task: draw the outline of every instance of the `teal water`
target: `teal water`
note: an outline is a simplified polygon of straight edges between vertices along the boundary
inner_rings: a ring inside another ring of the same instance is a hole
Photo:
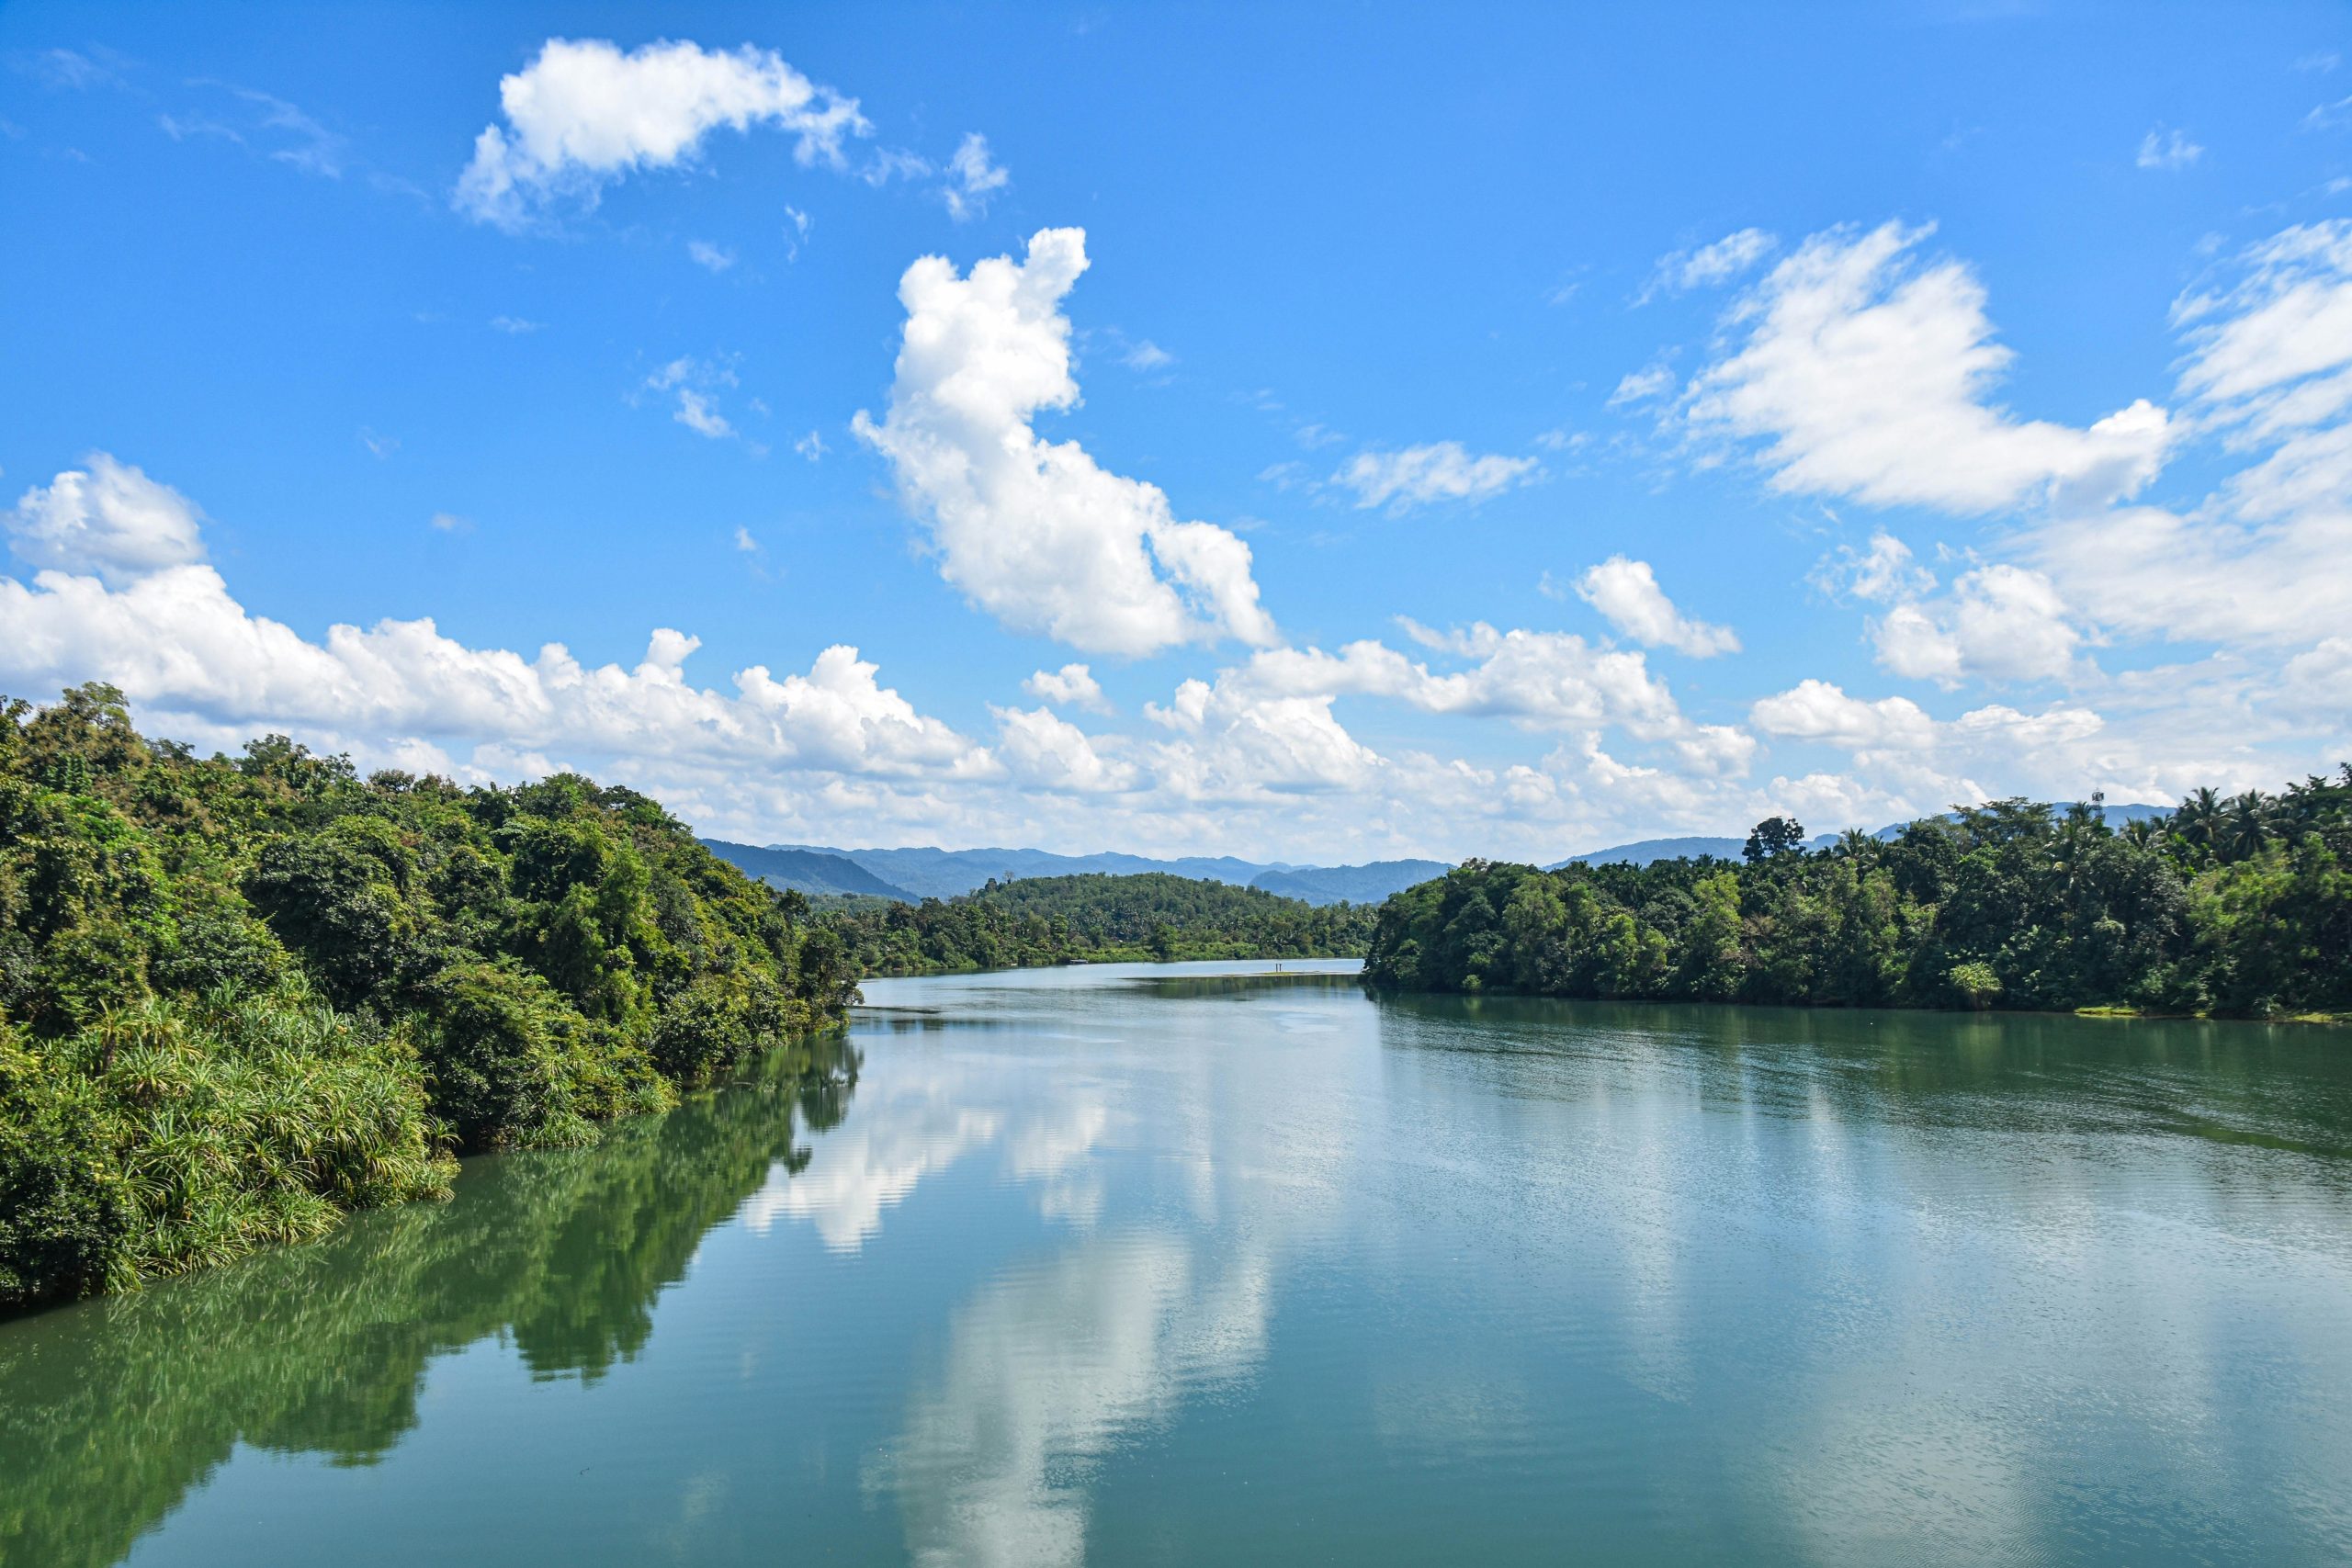
[[[1234,964],[1078,969],[875,983],[846,1041],[583,1151],[469,1161],[452,1202],[364,1216],[331,1240],[123,1297],[0,1324],[0,1560],[12,1564],[1264,1563],[2340,1563],[2352,1560],[2352,1033],[2248,1025],[1458,1000],[1370,1002],[1340,976],[1221,978]]]

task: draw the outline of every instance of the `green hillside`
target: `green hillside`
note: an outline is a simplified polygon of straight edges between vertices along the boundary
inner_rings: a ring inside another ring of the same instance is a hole
[[[864,974],[899,975],[1084,962],[1360,955],[1370,934],[1372,912],[1366,906],[1315,906],[1250,887],[1157,873],[1120,875],[1095,874],[995,882],[956,900],[829,911],[820,918],[822,925],[839,933],[849,960]]]
[[[81,1293],[322,1233],[347,1210],[442,1192],[457,1149],[592,1141],[602,1120],[665,1106],[765,1044],[839,1017],[855,982],[832,935],[795,919],[799,902],[759,886],[711,854],[652,800],[567,774],[513,789],[469,788],[390,771],[360,778],[349,762],[268,737],[231,760],[139,736],[112,688],[87,685],[49,707],[0,704],[0,1303]]]

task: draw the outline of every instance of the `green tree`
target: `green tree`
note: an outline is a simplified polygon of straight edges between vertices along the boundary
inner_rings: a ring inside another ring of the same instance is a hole
[[[1743,849],[1744,858],[1751,863],[1802,850],[1805,836],[1804,827],[1792,818],[1776,816],[1758,822],[1751,831]]]

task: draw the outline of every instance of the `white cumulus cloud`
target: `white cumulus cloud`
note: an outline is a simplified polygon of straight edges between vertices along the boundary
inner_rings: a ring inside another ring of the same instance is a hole
[[[1179,520],[1158,486],[1106,471],[1076,442],[1041,438],[1030,423],[1040,410],[1069,410],[1080,398],[1070,367],[1070,323],[1059,306],[1088,264],[1082,230],[1057,228],[1035,234],[1021,263],[1006,255],[977,262],[964,276],[944,257],[922,257],[905,272],[899,293],[908,316],[886,420],[858,414],[856,433],[890,460],[904,504],[929,525],[944,579],[1011,628],[1041,632],[1086,650],[1134,656],[1226,635],[1261,645],[1274,639],[1273,622],[1260,604],[1249,546],[1222,526]]]
[[[1176,737],[1149,749],[1160,789],[1179,800],[1239,802],[1283,795],[1346,792],[1370,788],[1387,763],[1377,752],[1357,741],[1333,715],[1331,693],[1269,693],[1222,677],[1215,685],[1194,678],[1182,682],[1167,707],[1148,704],[1147,716]]]
[[[1410,627],[1418,640],[1474,662],[1467,669],[1438,672],[1374,640],[1357,641],[1330,653],[1315,648],[1266,649],[1219,679],[1219,690],[1298,698],[1361,694],[1395,700],[1434,715],[1503,718],[1521,728],[1598,735],[1604,728],[1620,728],[1634,739],[1669,750],[1679,767],[1701,773],[1736,773],[1746,768],[1754,750],[1753,739],[1735,727],[1695,725],[1681,713],[1667,685],[1653,673],[1639,652],[1597,649],[1577,636],[1516,629],[1505,632],[1482,623],[1450,636]]]
[[[707,51],[689,41],[662,41],[625,52],[609,40],[549,39],[525,70],[503,77],[499,94],[505,124],[485,127],[455,191],[454,205],[469,217],[511,230],[525,228],[554,201],[569,199],[593,206],[603,186],[639,168],[665,168],[695,160],[707,133],[722,126],[742,132],[756,125],[771,125],[797,137],[795,156],[803,164],[841,164],[842,139],[870,131],[854,99],[812,83],[772,51]]]
[[[1668,647],[1692,658],[1702,659],[1740,650],[1739,639],[1730,628],[1690,618],[1682,614],[1658,587],[1651,565],[1618,555],[1589,569],[1577,582],[1577,593],[1622,633],[1648,647]]]
[[[1174,363],[1175,356],[1148,339],[1142,339],[1129,345],[1120,356],[1121,362],[1128,367],[1142,372],[1162,369]]]
[[[2007,682],[2064,680],[2083,672],[2076,663],[2084,637],[2068,605],[2046,574],[2011,565],[1995,563],[1960,576],[1949,595],[1935,599],[1905,599],[1893,605],[1871,627],[1880,663],[1896,674],[1952,686],[1970,677]]]
[[[243,608],[202,554],[188,502],[134,469],[102,457],[29,492],[7,518],[13,547],[53,564],[27,582],[0,576],[0,679],[17,689],[53,688],[94,678],[115,683],[141,706],[252,729],[303,728],[385,739],[469,739],[521,753],[564,750],[610,756],[775,765],[904,776],[987,777],[999,770],[988,752],[876,682],[877,668],[847,645],[825,649],[806,675],[752,666],[736,674],[734,696],[688,684],[683,671],[698,640],[671,628],[656,629],[639,665],[584,666],[560,644],[548,643],[533,660],[505,649],[470,648],[443,635],[430,618],[332,626],[320,642]],[[55,547],[61,518],[113,513],[102,547]],[[126,545],[124,528],[143,531],[144,544]]]
[[[1850,749],[1923,750],[1934,744],[1936,724],[1919,705],[1901,696],[1871,702],[1850,696],[1838,684],[1809,678],[1790,690],[1758,701],[1751,706],[1752,722],[1770,734],[1791,739],[1823,741]]]
[[[1110,712],[1110,705],[1101,686],[1087,664],[1073,662],[1063,665],[1058,671],[1037,671],[1023,682],[1024,691],[1045,702],[1076,706],[1101,713]]]
[[[199,512],[185,496],[103,452],[91,455],[85,468],[62,471],[50,484],[27,491],[7,520],[10,547],[17,556],[33,566],[96,576],[114,585],[161,569],[200,561],[204,557]]]
[[[739,433],[719,409],[718,389],[737,385],[736,375],[723,365],[708,365],[687,355],[660,366],[643,383],[643,390],[667,395],[673,400],[673,420],[708,439],[729,439]]]
[[[1045,706],[1033,710],[991,706],[1000,728],[999,758],[1019,783],[1051,789],[1087,793],[1125,789],[1136,784],[1136,771],[1130,763],[1103,755],[1091,739]]]

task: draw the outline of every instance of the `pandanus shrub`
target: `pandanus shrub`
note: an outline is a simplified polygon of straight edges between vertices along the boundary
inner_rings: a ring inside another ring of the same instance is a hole
[[[427,1104],[421,1066],[405,1042],[364,1027],[295,986],[272,996],[220,992],[198,1000],[158,998],[108,1012],[72,1037],[30,1047],[20,1035],[0,1047],[0,1300],[75,1293],[227,1260],[262,1245],[317,1237],[352,1209],[444,1193],[454,1168]]]

